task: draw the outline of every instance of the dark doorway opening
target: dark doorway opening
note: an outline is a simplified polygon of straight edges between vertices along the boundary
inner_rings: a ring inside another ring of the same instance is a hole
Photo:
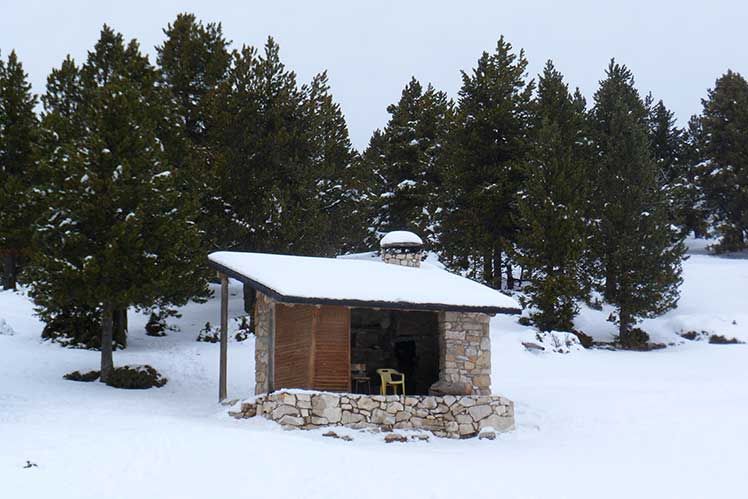
[[[439,370],[438,321],[437,313],[408,311],[361,309],[351,309],[351,364],[365,364],[367,373],[371,378],[373,392],[379,393],[380,377],[375,371],[380,368],[393,368],[405,374],[406,380],[406,394],[428,394],[429,387],[438,380]]]

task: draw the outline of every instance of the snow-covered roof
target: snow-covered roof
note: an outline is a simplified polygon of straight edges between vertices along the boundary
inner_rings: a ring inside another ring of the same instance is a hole
[[[471,280],[434,267],[415,268],[357,259],[341,259],[224,251],[210,254],[209,259],[213,267],[229,276],[245,283],[281,302],[341,305],[356,307],[420,310],[471,311],[490,313],[517,313],[521,309],[515,300],[495,290]]]
[[[422,246],[423,242],[421,238],[413,232],[405,231],[391,231],[383,236],[380,242],[380,247],[403,245],[412,246]]]

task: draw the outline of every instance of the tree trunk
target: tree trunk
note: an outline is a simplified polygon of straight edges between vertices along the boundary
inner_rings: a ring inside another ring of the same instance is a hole
[[[489,251],[483,255],[483,279],[486,284],[490,286],[495,287],[493,280],[492,261],[492,255]]]
[[[113,340],[116,344],[120,344],[125,348],[127,344],[127,337],[128,323],[127,308],[113,310]]]
[[[105,303],[103,309],[101,343],[101,358],[100,381],[106,383],[113,369],[113,357],[112,353],[113,333],[113,307],[111,303]]]
[[[611,265],[608,263],[605,270],[605,276],[604,297],[609,303],[615,301],[614,299],[616,292],[617,283],[615,275],[611,268]]]
[[[622,345],[628,345],[628,336],[630,331],[631,321],[631,317],[627,307],[621,306],[619,313],[619,340]]]
[[[515,280],[513,274],[513,268],[508,258],[507,257],[506,269],[507,283],[507,287],[508,289],[513,290],[515,285]]]
[[[502,289],[501,267],[502,257],[502,251],[498,248],[494,247],[492,261],[494,282],[493,283],[493,287],[497,289]]]
[[[3,254],[3,289],[7,290],[10,289],[16,290],[17,266],[16,255],[11,249],[7,252]]]

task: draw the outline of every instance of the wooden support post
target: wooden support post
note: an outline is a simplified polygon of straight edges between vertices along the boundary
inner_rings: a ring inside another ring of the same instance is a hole
[[[220,341],[220,360],[219,383],[219,403],[227,398],[227,366],[228,328],[228,314],[229,284],[228,277],[224,274],[220,274],[221,284]]]

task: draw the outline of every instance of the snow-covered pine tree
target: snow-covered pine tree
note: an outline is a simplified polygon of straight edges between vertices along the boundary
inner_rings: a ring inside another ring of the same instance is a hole
[[[720,239],[716,249],[721,252],[743,250],[748,248],[748,139],[748,82],[738,73],[729,70],[716,80],[715,87],[709,90],[707,98],[702,100],[703,112],[696,120],[698,132],[696,137],[700,162],[697,168],[700,186],[703,192],[710,221]]]
[[[174,143],[167,143],[166,148],[170,155],[170,160],[181,170],[187,170],[181,178],[186,182],[181,188],[197,196],[200,201],[200,215],[196,220],[202,232],[204,246],[214,250],[217,246],[216,241],[209,238],[212,233],[213,215],[222,208],[217,205],[215,164],[208,148],[209,97],[226,78],[231,60],[228,41],[224,38],[221,25],[214,23],[203,24],[192,14],[179,14],[173,23],[168,25],[164,32],[166,40],[157,48],[157,62],[163,84],[170,90],[173,106],[184,126],[184,131],[188,140],[182,140],[179,136]]]
[[[471,73],[462,72],[462,86],[460,90],[454,131],[450,135],[444,158],[444,194],[442,202],[445,212],[442,227],[441,242],[444,256],[450,266],[456,269],[465,269],[472,275],[497,288],[502,284],[501,274],[503,269],[507,269],[507,287],[514,287],[511,266],[507,256],[512,248],[517,232],[517,200],[523,184],[523,164],[526,160],[531,119],[531,99],[535,84],[527,80],[526,69],[528,63],[522,50],[515,54],[510,43],[501,36],[493,53],[484,52]]]
[[[315,178],[315,189],[313,193],[320,211],[320,226],[315,254],[332,256],[344,252],[362,250],[366,233],[366,215],[367,175],[359,158],[351,143],[346,122],[339,105],[334,100],[330,91],[327,73],[323,72],[315,76],[310,84],[304,87],[305,93],[303,110],[304,130],[309,147],[308,158],[311,163],[309,172]]]
[[[348,203],[336,208],[349,195],[357,195],[342,183],[355,176],[350,170],[357,167],[342,114],[330,96],[326,76],[320,74],[308,85],[298,86],[296,75],[281,62],[278,44],[270,37],[261,56],[253,47],[244,47],[234,55],[228,78],[211,97],[209,152],[215,160],[218,183],[215,193],[219,209],[212,214],[213,239],[221,248],[299,254],[325,254],[340,244],[329,239],[336,234],[326,232],[332,224],[345,224],[346,220],[333,220]]]
[[[112,346],[114,323],[119,311],[125,311],[130,306],[181,305],[191,297],[207,292],[200,264],[204,258],[194,220],[194,201],[178,189],[179,173],[168,160],[163,138],[181,127],[180,119],[173,113],[167,90],[159,85],[159,76],[134,40],[126,46],[121,35],[104,26],[100,38],[79,70],[69,59],[51,77],[45,102],[44,127],[44,150],[54,152],[42,161],[50,180],[43,190],[44,215],[36,228],[36,250],[28,277],[32,287],[31,294],[40,307],[56,309],[78,306],[101,313],[101,380],[106,381],[113,367]]]
[[[314,225],[313,212],[305,213],[304,206],[311,201],[309,194],[314,187],[313,183],[302,184],[308,179],[302,174],[304,151],[302,123],[303,94],[297,86],[295,74],[280,61],[278,45],[269,37],[263,56],[255,48],[246,46],[234,54],[228,78],[211,97],[210,153],[215,159],[217,184],[216,193],[218,211],[212,214],[213,239],[222,249],[238,249],[254,251],[286,251],[303,253],[305,244],[313,238],[303,233]]]
[[[226,78],[231,60],[231,54],[228,48],[231,43],[224,38],[221,23],[203,23],[197,20],[194,14],[184,13],[179,15],[163,31],[166,36],[164,43],[157,47],[157,64],[164,82],[171,92],[178,107],[178,112],[184,123],[184,129],[189,141],[198,146],[202,146],[206,139],[206,96],[214,90],[216,86]]]
[[[32,190],[38,178],[38,170],[36,166],[36,145],[38,134],[38,120],[34,109],[38,98],[31,93],[31,86],[16,54],[13,50],[5,63],[0,58],[0,254],[3,260],[2,271],[4,289],[15,289],[20,257],[30,251],[32,235],[31,227],[36,211],[32,203]]]
[[[686,131],[676,126],[676,121],[673,113],[660,100],[654,105],[649,107],[648,123],[651,148],[653,157],[660,170],[662,186],[666,191],[669,207],[669,218],[673,224],[677,225],[684,234],[694,231],[698,234],[703,234],[703,217],[698,207],[699,192],[690,174],[689,159],[688,137]]]
[[[527,166],[524,192],[519,202],[521,226],[518,236],[518,261],[526,272],[528,283],[525,289],[535,310],[530,318],[540,330],[572,330],[574,317],[578,311],[577,301],[586,297],[589,281],[584,263],[587,246],[588,180],[591,148],[585,101],[578,90],[572,94],[559,71],[548,61],[538,81],[538,93],[534,105],[534,127]]]
[[[596,94],[591,115],[596,143],[593,204],[595,221],[591,240],[599,270],[598,274],[607,301],[617,307],[620,340],[625,346],[632,343],[631,329],[639,318],[657,316],[674,307],[678,301],[682,259],[685,249],[682,235],[670,224],[667,202],[658,166],[652,156],[647,128],[647,109],[634,85],[633,75],[627,67],[611,62]]]
[[[441,176],[438,165],[441,149],[452,122],[452,104],[444,92],[438,91],[430,84],[424,90],[421,84],[413,77],[403,90],[399,102],[387,107],[390,118],[384,130],[375,132],[368,149],[364,154],[365,164],[374,174],[375,182],[371,226],[373,230],[368,243],[373,248],[384,233],[394,230],[412,230],[434,244],[437,240],[438,201],[441,185]]]

